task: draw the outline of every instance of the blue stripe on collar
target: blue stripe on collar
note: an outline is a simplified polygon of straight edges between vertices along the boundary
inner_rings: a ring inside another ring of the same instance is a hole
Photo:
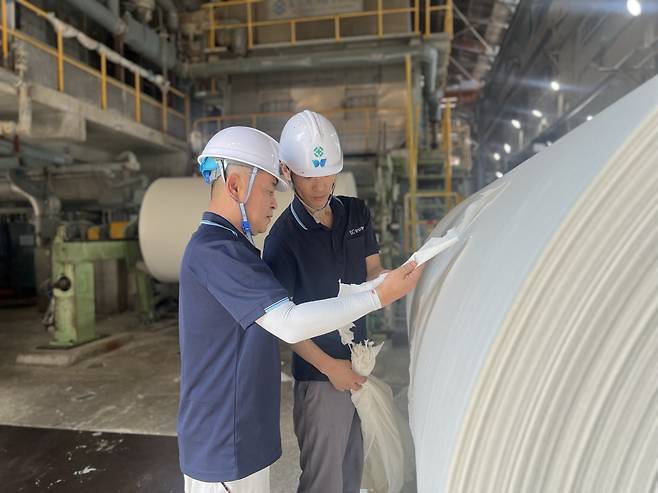
[[[231,232],[237,239],[238,235],[236,232],[229,228],[211,221],[205,220],[203,220],[199,223],[205,225],[213,226],[224,229],[230,232]]]
[[[302,222],[296,212],[294,206],[294,199],[292,203],[291,201],[290,208],[292,213],[294,217],[297,222],[304,230],[308,230],[308,229]]]

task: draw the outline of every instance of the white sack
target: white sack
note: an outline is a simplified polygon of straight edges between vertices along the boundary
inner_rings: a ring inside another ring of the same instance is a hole
[[[369,378],[359,391],[352,391],[352,399],[361,420],[364,452],[364,462],[363,487],[374,493],[399,493],[404,483],[404,452],[398,424],[401,418],[394,404],[392,391],[389,385],[371,375],[375,365],[376,357],[384,343],[374,346],[372,341],[365,341],[361,343],[352,345],[352,367],[355,372]]]

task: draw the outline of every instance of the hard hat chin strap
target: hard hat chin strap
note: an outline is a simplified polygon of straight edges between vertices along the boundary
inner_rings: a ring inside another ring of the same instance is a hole
[[[246,211],[246,204],[251,194],[258,171],[258,168],[254,166],[250,175],[247,192],[243,202],[235,199],[239,207],[241,215],[241,227],[243,232],[249,241],[254,245],[253,232]],[[221,160],[221,175],[226,183],[226,172],[229,164],[228,160]]]

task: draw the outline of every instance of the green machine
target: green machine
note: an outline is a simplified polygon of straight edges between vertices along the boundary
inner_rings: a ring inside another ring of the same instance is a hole
[[[54,323],[53,339],[48,343],[52,347],[73,347],[99,338],[95,330],[96,315],[94,277],[94,261],[119,260],[125,261],[129,274],[134,276],[137,294],[137,308],[146,321],[154,321],[153,295],[150,277],[146,271],[139,268],[141,254],[138,240],[84,241],[67,241],[66,226],[59,226],[51,247]]]

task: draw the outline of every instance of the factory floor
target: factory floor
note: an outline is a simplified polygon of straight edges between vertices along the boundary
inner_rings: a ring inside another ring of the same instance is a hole
[[[40,315],[34,307],[0,308],[0,474],[2,491],[23,492],[82,492],[109,493],[141,491],[148,492],[183,492],[175,434],[179,379],[178,333],[175,317],[145,328],[134,314],[126,313],[97,321],[97,333],[104,334],[130,333],[134,337],[127,344],[113,351],[87,359],[67,368],[24,365],[15,364],[17,355],[32,350],[49,340],[40,323]],[[271,468],[272,493],[295,492],[299,473],[298,450],[292,422],[292,382],[289,376],[290,349],[282,343],[281,424],[283,455]],[[375,374],[390,384],[396,394],[408,383],[408,348],[387,343],[380,354]]]

